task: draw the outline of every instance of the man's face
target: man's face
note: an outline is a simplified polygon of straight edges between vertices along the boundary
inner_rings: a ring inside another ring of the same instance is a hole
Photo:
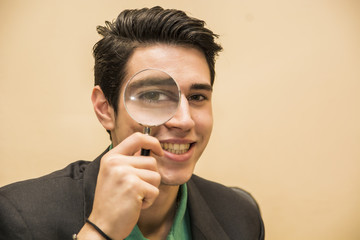
[[[170,74],[177,82],[181,90],[181,100],[180,105],[174,117],[164,124],[157,127],[153,127],[151,135],[157,138],[160,142],[165,153],[163,157],[156,157],[163,184],[176,185],[182,184],[188,181],[192,174],[197,161],[204,150],[210,137],[213,123],[211,99],[212,94],[210,82],[210,72],[204,54],[196,48],[161,44],[157,44],[136,49],[128,62],[127,69],[127,76],[126,81],[138,71],[150,68],[160,69]],[[134,132],[142,132],[143,128],[130,117],[125,108],[123,101],[123,93],[126,83],[125,81],[120,93],[119,107],[114,129],[110,130],[114,147]]]

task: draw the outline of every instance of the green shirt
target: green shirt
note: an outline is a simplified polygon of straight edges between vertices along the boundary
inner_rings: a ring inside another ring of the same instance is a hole
[[[177,207],[175,218],[173,224],[167,237],[167,240],[191,240],[191,234],[190,219],[187,207],[187,198],[188,200],[187,191],[187,187],[186,183],[180,186],[180,200],[178,208]],[[129,236],[124,240],[147,240],[142,234],[138,226],[136,225]]]

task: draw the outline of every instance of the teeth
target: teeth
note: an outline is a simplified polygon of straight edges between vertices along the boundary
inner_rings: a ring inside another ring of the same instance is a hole
[[[190,147],[190,144],[185,144],[167,143],[161,143],[161,147],[165,150],[172,153],[177,154],[182,154],[188,151]]]

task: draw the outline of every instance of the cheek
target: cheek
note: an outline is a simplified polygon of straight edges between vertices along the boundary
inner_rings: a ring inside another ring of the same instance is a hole
[[[213,118],[211,108],[207,109],[209,110],[204,111],[200,111],[195,114],[194,113],[193,120],[195,121],[196,125],[196,127],[195,128],[197,133],[201,135],[205,138],[209,138],[211,134],[213,125]]]

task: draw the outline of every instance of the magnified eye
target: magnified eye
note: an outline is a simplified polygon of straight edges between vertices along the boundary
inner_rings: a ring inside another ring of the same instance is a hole
[[[166,93],[158,91],[145,91],[147,92],[143,92],[138,95],[138,99],[149,103],[155,103],[161,101],[166,101],[170,100],[169,96]]]
[[[144,93],[141,97],[143,99],[151,101],[158,101],[160,99],[161,95],[159,92],[146,92],[148,93]]]

